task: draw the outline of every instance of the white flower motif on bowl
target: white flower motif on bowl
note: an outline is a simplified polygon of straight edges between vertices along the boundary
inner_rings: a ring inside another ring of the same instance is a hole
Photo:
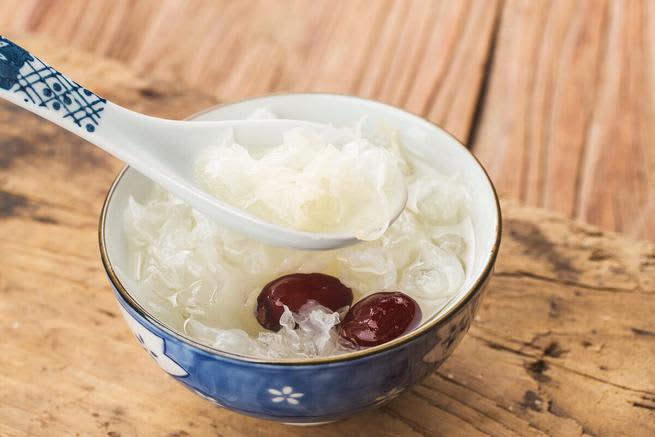
[[[188,373],[177,363],[165,354],[164,347],[164,340],[147,329],[139,323],[126,311],[121,307],[120,309],[132,332],[142,346],[157,363],[162,369],[171,375],[181,377],[188,376]]]
[[[301,402],[297,399],[304,397],[303,393],[294,392],[292,387],[286,386],[279,390],[273,388],[269,388],[268,391],[272,396],[271,401],[275,403],[286,402],[292,405],[297,405]]]

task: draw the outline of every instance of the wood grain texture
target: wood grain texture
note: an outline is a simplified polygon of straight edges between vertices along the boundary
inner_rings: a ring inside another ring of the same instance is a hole
[[[495,19],[500,11],[498,0],[466,0],[455,2],[444,0],[307,1],[281,0],[206,1],[152,0],[76,1],[52,0],[0,0],[0,31],[40,33],[62,43],[127,63],[140,73],[199,88],[221,100],[232,100],[265,93],[285,91],[319,91],[355,94],[402,106],[429,117],[465,142],[473,114]]]
[[[527,204],[541,206],[596,224],[606,229],[621,230],[631,235],[655,240],[655,149],[651,146],[655,135],[655,77],[653,73],[655,58],[655,1],[609,1],[603,0],[551,1],[509,0],[504,3],[485,104],[473,149],[490,171],[500,191]]]
[[[655,253],[655,247],[569,221],[556,214],[504,202],[504,239],[495,279],[469,334],[451,357],[435,374],[385,407],[337,423],[310,429],[289,427],[243,417],[212,406],[175,383],[144,354],[121,319],[98,258],[97,223],[102,197],[121,164],[97,149],[18,108],[0,102],[0,338],[0,436],[98,436],[320,436],[547,435],[651,435],[655,434]],[[142,79],[116,62],[96,58],[34,38],[17,38],[19,42],[46,55],[50,62],[120,104],[159,115],[181,117],[213,103],[213,98],[166,83]]]

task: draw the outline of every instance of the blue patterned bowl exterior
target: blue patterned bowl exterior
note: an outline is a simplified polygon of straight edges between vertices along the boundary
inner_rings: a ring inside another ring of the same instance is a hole
[[[467,149],[441,130],[426,121],[399,109],[365,99],[327,94],[283,94],[257,98],[211,109],[194,118],[202,120],[242,118],[258,107],[269,107],[289,118],[300,118],[337,124],[359,119],[369,114],[409,126],[418,125],[430,132],[438,159],[460,160],[459,164],[475,168],[484,189],[477,193],[485,198],[474,199],[475,206],[488,205],[481,220],[490,222],[483,247],[491,247],[479,253],[483,262],[470,287],[440,314],[432,318],[407,335],[380,346],[336,357],[298,361],[265,361],[217,351],[173,332],[151,316],[135,301],[120,281],[110,261],[110,252],[120,270],[121,257],[122,209],[127,196],[144,192],[152,183],[128,167],[117,178],[107,196],[100,223],[100,250],[103,263],[125,319],[138,341],[161,368],[182,384],[207,400],[233,411],[261,418],[295,424],[314,424],[337,420],[389,401],[430,374],[448,358],[467,331],[477,311],[493,269],[500,242],[500,212],[497,197],[484,171]]]
[[[416,384],[442,364],[465,335],[477,311],[491,272],[470,296],[451,315],[421,334],[400,345],[378,353],[341,361],[301,365],[261,363],[213,353],[180,337],[136,311],[123,297],[112,284],[124,317],[137,340],[162,369],[188,388],[204,398],[224,408],[259,418],[298,424],[313,424],[332,421],[352,415],[362,410],[381,405],[394,398],[407,388]]]

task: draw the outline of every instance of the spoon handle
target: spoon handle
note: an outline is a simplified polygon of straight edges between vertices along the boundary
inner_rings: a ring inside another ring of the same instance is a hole
[[[153,117],[128,110],[101,97],[72,80],[17,44],[0,35],[0,97],[26,109],[76,134],[161,183],[152,167],[157,159],[166,156],[169,162],[186,162],[189,154],[195,151],[189,144],[206,145],[217,139],[227,129],[234,129],[243,137],[256,143],[264,142],[261,138],[268,138],[274,133],[296,126],[311,123],[289,120],[266,120],[256,122],[262,125],[269,123],[273,127],[266,129],[251,129],[253,120],[233,120],[218,122],[184,122]]]
[[[154,152],[145,148],[144,144],[166,144],[165,139],[180,136],[179,122],[151,117],[131,111],[112,103],[80,85],[17,44],[0,35],[0,98],[3,98],[72,132],[157,180],[151,157]],[[181,152],[174,147],[169,147],[169,154],[175,155]]]
[[[10,40],[0,36],[0,96],[77,134],[85,137],[97,130],[100,125],[107,101],[94,93],[84,88],[35,56],[25,49]]]

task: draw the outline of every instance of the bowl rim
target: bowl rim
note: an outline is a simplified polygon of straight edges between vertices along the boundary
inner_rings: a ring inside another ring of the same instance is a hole
[[[393,105],[367,98],[347,94],[316,92],[282,92],[258,95],[238,100],[222,102],[191,115],[184,120],[192,120],[202,115],[223,107],[269,97],[290,96],[323,96],[354,99],[381,106],[415,117],[446,134],[452,141],[465,150],[482,171],[491,189],[494,199],[496,214],[495,238],[494,243],[488,255],[481,273],[460,298],[458,302],[446,311],[437,313],[414,330],[384,344],[339,355],[304,359],[266,359],[223,351],[201,343],[171,329],[152,315],[131,296],[114,271],[107,252],[105,228],[109,204],[118,185],[130,167],[127,165],[122,168],[113,181],[104,199],[100,216],[98,233],[101,261],[110,281],[123,300],[139,315],[165,333],[191,346],[210,354],[233,360],[261,364],[290,366],[317,365],[343,362],[379,354],[406,344],[436,327],[456,313],[479,292],[493,270],[500,246],[502,229],[502,219],[499,198],[494,185],[485,168],[470,150],[452,134],[434,123],[419,115]]]

